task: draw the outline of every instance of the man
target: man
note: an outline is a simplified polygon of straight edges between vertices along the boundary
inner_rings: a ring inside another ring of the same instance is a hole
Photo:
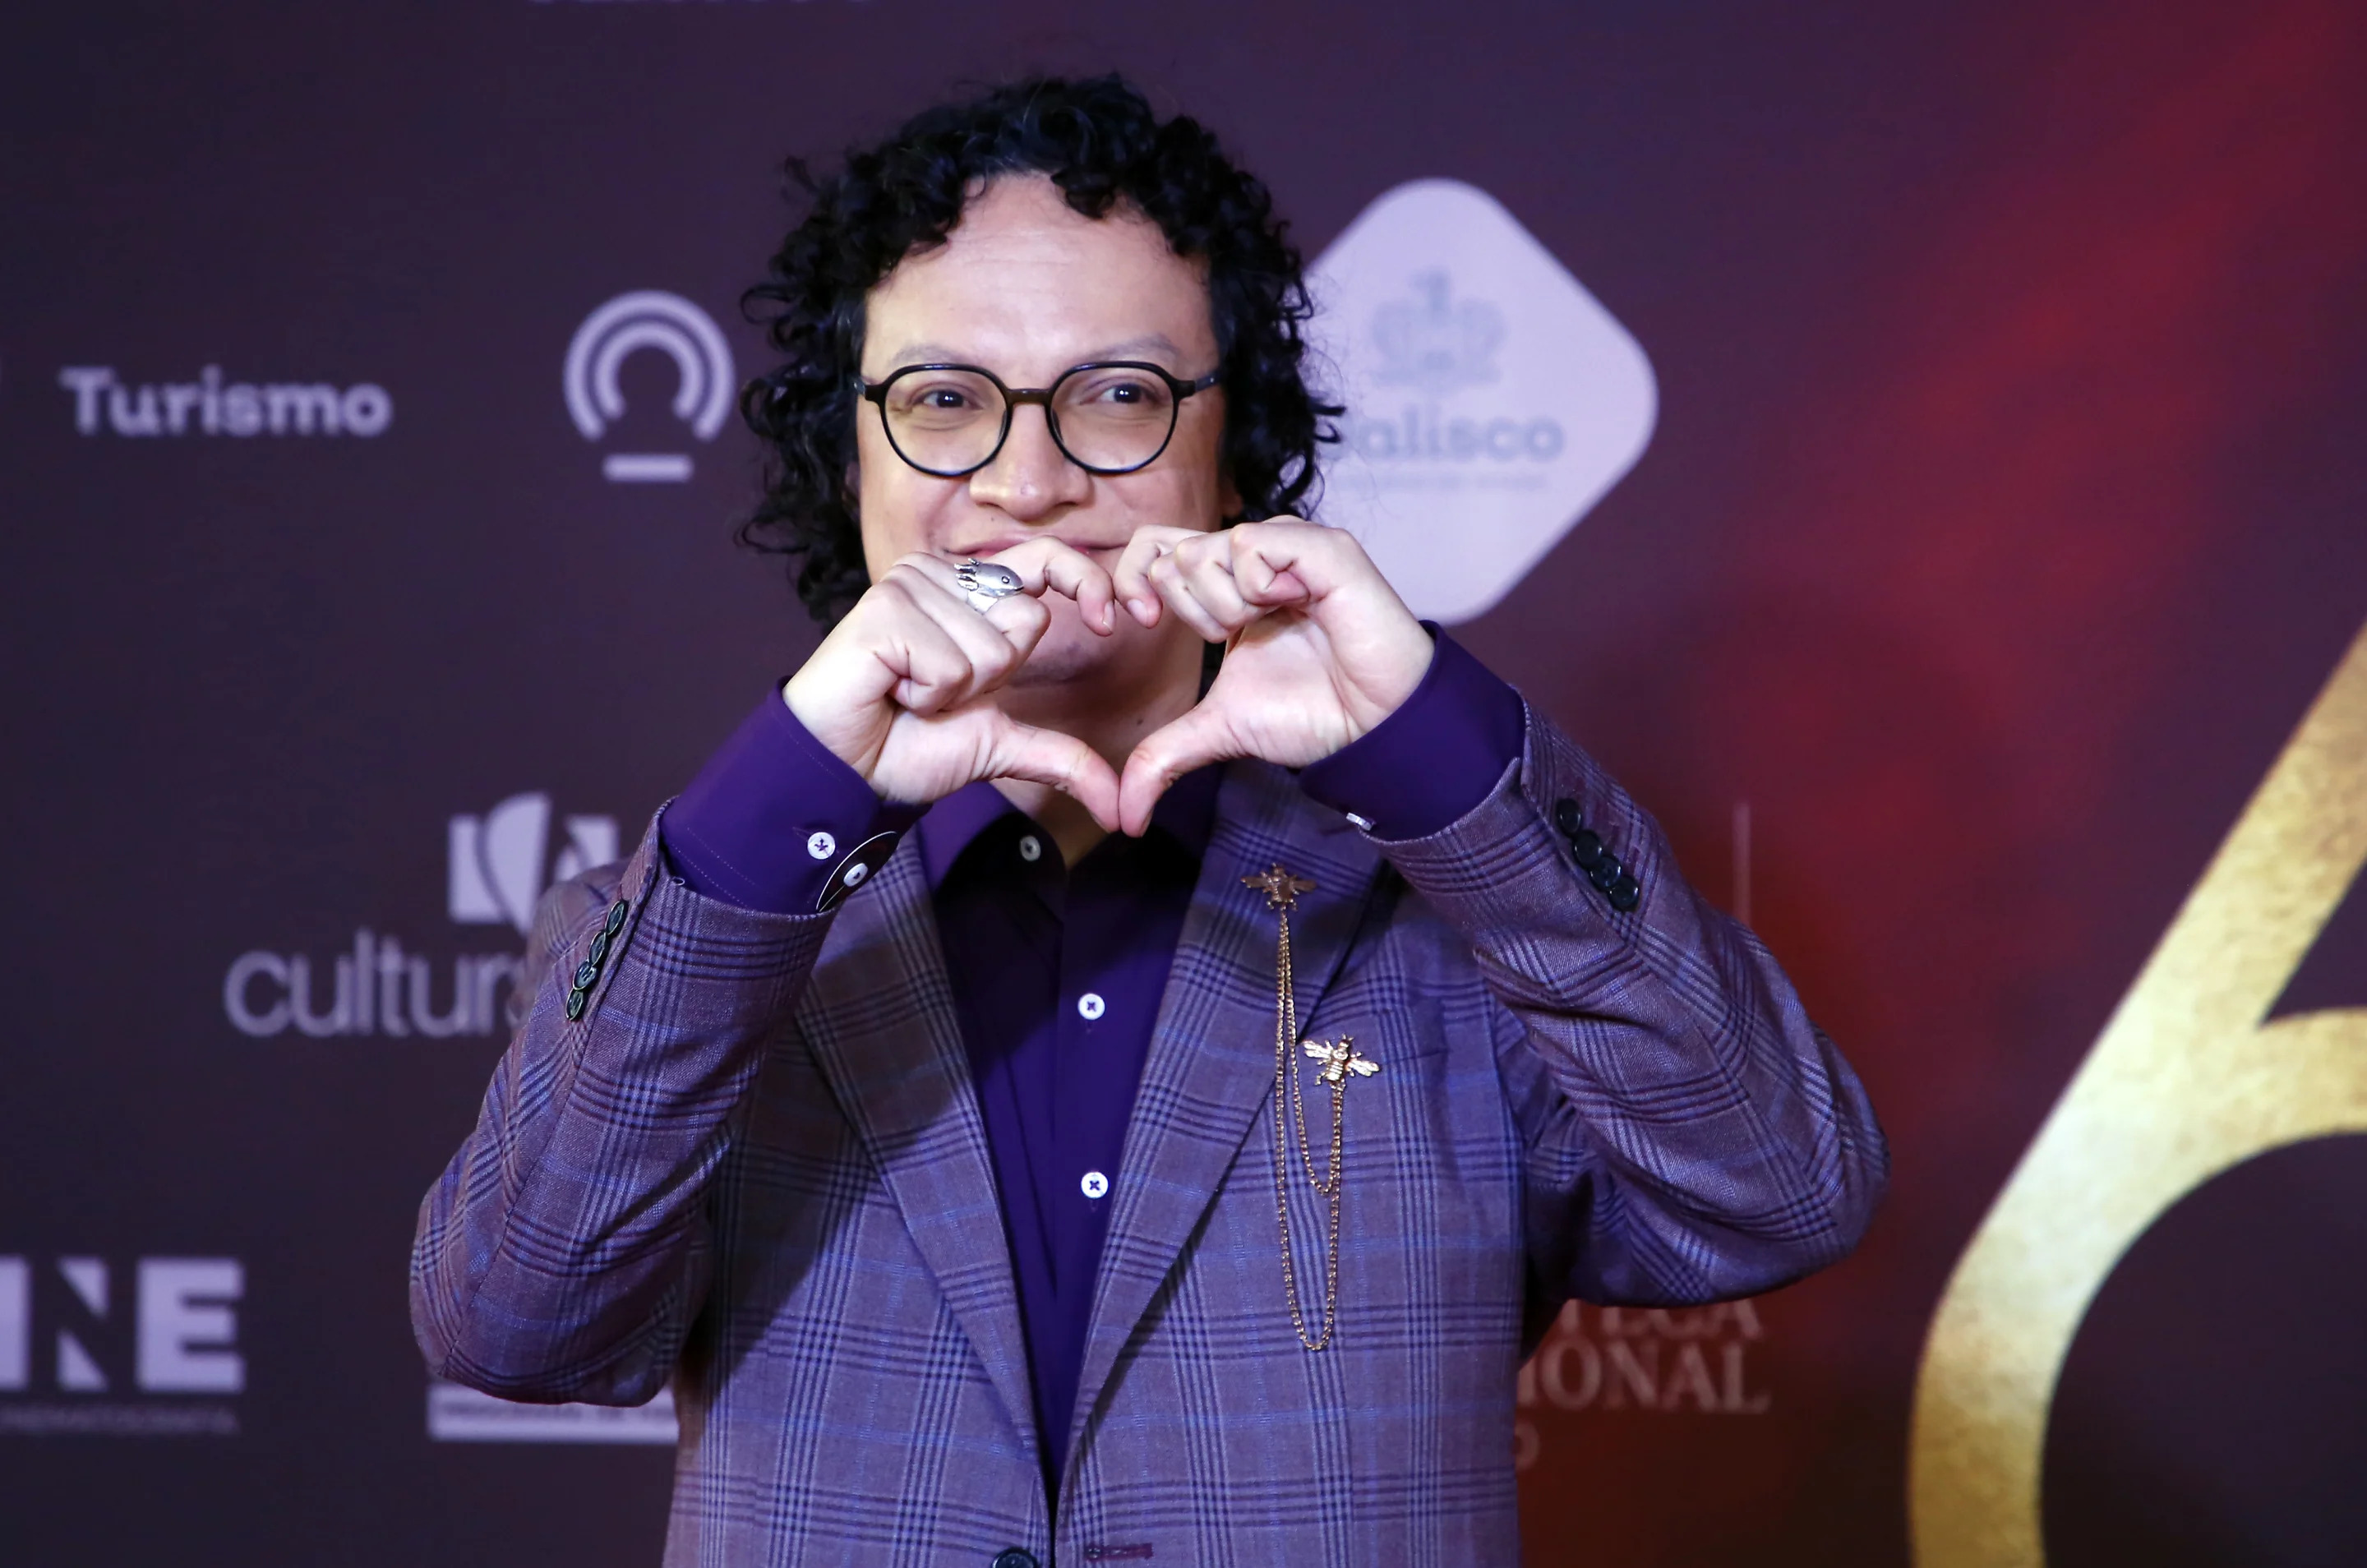
[[[1199,130],[1112,81],[1032,83],[923,116],[823,185],[763,289],[787,363],[744,402],[777,464],[755,537],[787,544],[828,637],[652,825],[629,860],[554,888],[536,936],[533,998],[471,1135],[424,1205],[413,1274],[413,1321],[435,1371],[510,1399],[640,1403],[672,1382],[683,1426],[669,1562],[1507,1562],[1518,1555],[1512,1457],[1513,1380],[1528,1342],[1563,1300],[1698,1302],[1770,1289],[1843,1256],[1863,1231],[1886,1179],[1883,1142],[1858,1084],[1757,942],[1686,887],[1657,828],[1579,748],[1449,639],[1420,625],[1346,534],[1281,515],[1311,484],[1319,413],[1298,374],[1305,291],[1264,193]]]

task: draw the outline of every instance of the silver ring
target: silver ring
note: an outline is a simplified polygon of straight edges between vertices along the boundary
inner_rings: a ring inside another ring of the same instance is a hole
[[[957,568],[957,578],[971,608],[983,615],[998,601],[1024,591],[1023,581],[1015,570],[1002,565],[982,561],[973,558],[960,562]]]

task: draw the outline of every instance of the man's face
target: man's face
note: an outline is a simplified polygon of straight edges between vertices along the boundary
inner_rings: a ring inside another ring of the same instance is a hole
[[[952,362],[987,368],[1011,388],[1047,388],[1072,366],[1108,359],[1150,362],[1187,381],[1214,370],[1218,358],[1201,267],[1173,254],[1155,222],[1120,209],[1097,220],[1074,212],[1047,176],[1017,175],[1000,178],[969,201],[945,245],[904,260],[868,294],[862,376],[875,386],[901,366]],[[1149,468],[1117,476],[1093,475],[1070,461],[1052,441],[1041,406],[1016,407],[1008,438],[992,462],[962,479],[937,478],[910,467],[889,444],[877,405],[857,407],[859,513],[867,568],[874,580],[902,555],[927,551],[953,560],[985,556],[1047,533],[1110,566],[1137,528],[1154,524],[1211,530],[1235,503],[1221,475],[1222,389],[1211,389],[1182,401],[1172,442]],[[1090,679],[1124,688],[1156,686],[1197,665],[1197,638],[1172,615],[1148,631],[1122,613],[1110,637],[1086,630],[1072,602],[1048,594],[1053,624],[1014,686]]]

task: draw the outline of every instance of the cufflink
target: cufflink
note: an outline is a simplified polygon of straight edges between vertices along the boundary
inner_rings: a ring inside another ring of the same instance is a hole
[[[851,892],[881,868],[892,854],[900,834],[891,830],[874,835],[858,845],[833,869],[816,903],[815,913],[830,912]]]

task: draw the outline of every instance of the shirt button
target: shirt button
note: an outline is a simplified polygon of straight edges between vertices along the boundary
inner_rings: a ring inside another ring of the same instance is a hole
[[[833,835],[827,831],[817,831],[810,835],[806,842],[806,849],[810,858],[819,861],[827,859],[835,853],[837,846]]]
[[[869,873],[869,867],[861,862],[857,862],[847,866],[840,879],[844,887],[853,888],[866,879]]]
[[[1020,840],[1017,846],[1020,856],[1024,862],[1034,863],[1039,860],[1042,853],[1042,846],[1039,840],[1034,835],[1026,835]]]
[[[1097,1201],[1105,1196],[1109,1188],[1108,1179],[1098,1170],[1086,1172],[1081,1180],[1081,1189],[1086,1199]]]
[[[1089,1021],[1097,1020],[1103,1016],[1105,1010],[1104,999],[1096,993],[1087,992],[1080,998],[1076,1009],[1082,1017]]]

